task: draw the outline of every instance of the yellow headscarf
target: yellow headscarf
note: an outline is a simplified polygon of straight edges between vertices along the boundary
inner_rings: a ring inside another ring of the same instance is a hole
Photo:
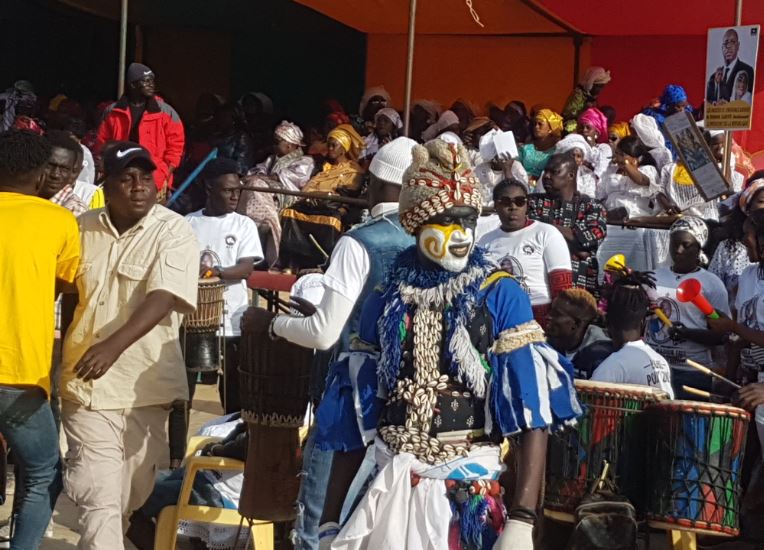
[[[563,129],[563,118],[557,113],[549,109],[544,108],[537,112],[536,119],[546,121],[550,128],[553,135],[560,136]]]
[[[613,124],[609,126],[609,132],[613,133],[617,135],[619,139],[623,139],[623,138],[631,135],[631,129],[629,123],[621,121]]]
[[[347,152],[355,159],[357,159],[364,145],[364,140],[350,124],[341,124],[329,132],[328,137],[336,140],[343,148]]]

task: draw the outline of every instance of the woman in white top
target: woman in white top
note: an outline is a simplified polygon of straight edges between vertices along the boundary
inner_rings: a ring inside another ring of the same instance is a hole
[[[708,230],[703,220],[695,217],[686,217],[675,221],[670,230],[670,245],[671,267],[661,267],[655,270],[656,288],[656,303],[673,323],[673,328],[667,328],[658,318],[653,318],[648,324],[645,332],[646,342],[665,358],[671,366],[674,389],[677,399],[698,399],[682,390],[682,385],[709,390],[711,385],[710,377],[686,365],[686,359],[691,359],[712,368],[712,349],[724,343],[724,338],[708,330],[707,317],[692,303],[678,301],[676,294],[677,289],[684,280],[696,279],[701,283],[703,295],[720,314],[730,315],[727,291],[720,278],[701,267],[702,249],[708,239]]]
[[[490,258],[500,267],[510,273],[522,284],[529,294],[535,319],[544,326],[553,299],[562,291],[572,286],[572,272],[570,255],[566,241],[557,228],[545,223],[529,220],[527,213],[528,192],[525,184],[515,179],[507,179],[499,183],[494,189],[494,203],[501,225],[479,238],[478,244],[486,249]]]
[[[595,198],[597,183],[599,179],[594,173],[593,156],[593,149],[582,135],[573,133],[568,135],[557,143],[557,153],[570,153],[575,159],[578,166],[577,179],[577,191],[581,194],[587,195],[591,198]]]
[[[657,171],[654,160],[646,148],[636,136],[627,136],[619,141],[614,154],[614,164],[610,165],[600,180],[596,198],[602,200],[608,211],[608,219],[621,219],[628,217],[648,216],[653,214],[657,206],[656,196],[660,190]]]

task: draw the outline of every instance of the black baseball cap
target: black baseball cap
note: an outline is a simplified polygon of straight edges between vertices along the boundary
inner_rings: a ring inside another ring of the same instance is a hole
[[[103,154],[103,164],[104,172],[107,177],[113,175],[117,174],[129,166],[136,165],[151,171],[156,170],[156,164],[154,163],[148,150],[136,143],[127,141],[113,142],[106,145]]]

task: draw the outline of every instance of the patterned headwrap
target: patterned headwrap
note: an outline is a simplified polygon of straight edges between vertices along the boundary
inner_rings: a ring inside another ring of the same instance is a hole
[[[628,122],[621,121],[610,125],[609,130],[610,133],[613,133],[619,137],[619,139],[623,139],[623,138],[631,135],[631,128]]]
[[[573,133],[568,135],[557,143],[555,151],[558,153],[565,153],[574,149],[579,149],[583,152],[584,156],[587,160],[591,160],[592,149],[591,147],[584,137],[579,134]]]
[[[547,108],[543,108],[536,113],[536,120],[543,120],[549,125],[553,134],[560,137],[563,127],[563,118],[557,113]]]
[[[739,206],[742,211],[747,214],[749,207],[749,203],[758,192],[764,188],[764,177],[753,181],[748,185],[745,188],[740,194],[738,201]]]
[[[303,139],[303,133],[299,127],[295,124],[287,121],[283,121],[275,128],[274,134],[276,137],[288,143],[300,146],[304,146]]]
[[[660,99],[661,104],[665,106],[671,106],[688,100],[688,97],[683,87],[678,85],[670,84],[665,87]]]
[[[675,221],[670,228],[670,235],[679,232],[686,232],[691,234],[696,240],[702,250],[707,242],[709,233],[707,225],[701,218],[693,216],[686,216]],[[700,262],[707,263],[708,259],[705,254],[701,250],[700,255]]]
[[[593,86],[597,84],[605,85],[611,80],[610,72],[601,67],[590,67],[585,73],[579,82],[579,85],[588,92],[590,92]]]
[[[381,109],[376,113],[375,117],[375,121],[379,116],[384,116],[390,120],[395,126],[399,130],[403,128],[403,123],[398,112],[394,109],[386,107]]]
[[[328,137],[336,140],[351,157],[357,159],[364,145],[364,141],[363,139],[350,124],[343,124],[338,126],[329,132]]]
[[[582,113],[578,118],[579,123],[585,123],[590,125],[597,131],[598,135],[597,139],[598,143],[607,143],[608,139],[608,121],[606,116],[597,108],[589,108]]]
[[[412,235],[430,219],[455,206],[468,206],[474,208],[479,214],[482,209],[481,189],[478,178],[474,176],[467,151],[464,147],[436,139],[414,147],[412,151],[412,164],[404,174],[403,179],[404,183],[400,194],[399,205],[400,221],[404,229]]]

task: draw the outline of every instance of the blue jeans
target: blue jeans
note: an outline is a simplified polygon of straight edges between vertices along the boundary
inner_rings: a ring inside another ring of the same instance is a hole
[[[158,476],[152,493],[146,502],[139,511],[147,517],[156,519],[164,507],[177,505],[180,494],[185,473],[185,468],[179,468],[172,471],[161,472]],[[191,494],[190,504],[194,505],[225,508],[223,498],[208,480],[200,473],[195,478]]]
[[[10,545],[12,550],[37,550],[50,521],[56,501],[62,489],[61,464],[57,431],[49,401],[42,389],[0,386],[0,430],[13,452],[23,480],[21,503],[15,507],[18,511],[14,535]]]
[[[302,479],[298,496],[297,507],[297,516],[295,524],[295,532],[296,536],[295,545],[295,550],[318,550],[318,532],[326,495],[326,490],[329,480],[334,451],[322,451],[314,446],[315,431],[311,428],[304,450]]]

